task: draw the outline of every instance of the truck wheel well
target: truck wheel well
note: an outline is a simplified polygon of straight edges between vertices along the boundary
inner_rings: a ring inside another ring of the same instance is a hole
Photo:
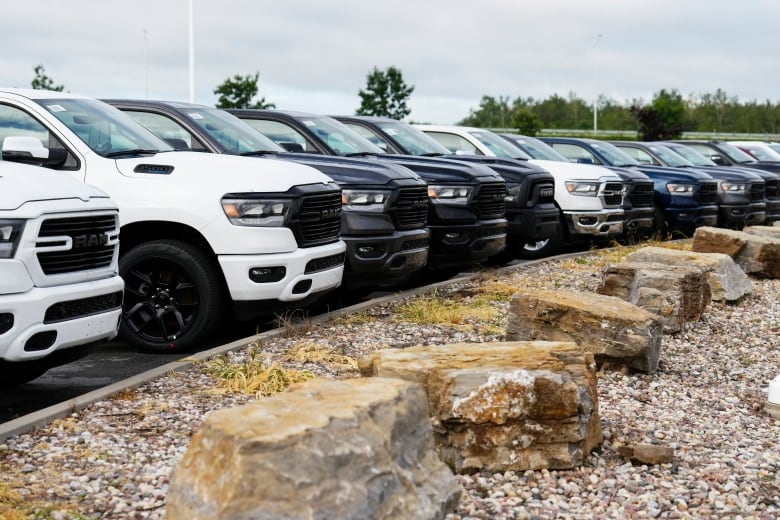
[[[153,240],[166,239],[175,239],[185,241],[195,245],[211,255],[216,255],[204,236],[196,230],[188,226],[177,223],[165,221],[146,221],[144,222],[136,222],[122,226],[120,230],[120,256],[130,249],[141,243]]]

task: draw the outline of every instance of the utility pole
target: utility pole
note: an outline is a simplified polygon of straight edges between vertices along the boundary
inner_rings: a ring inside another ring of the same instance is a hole
[[[195,103],[195,82],[194,59],[194,41],[193,0],[189,0],[189,99],[190,103]]]
[[[594,54],[593,67],[593,72],[595,92],[595,99],[593,105],[593,128],[594,132],[598,132],[598,106],[599,102],[598,83],[599,85],[597,74],[596,61],[596,57]],[[602,37],[600,32],[595,38],[594,46],[594,50],[597,51],[598,49],[598,44]]]

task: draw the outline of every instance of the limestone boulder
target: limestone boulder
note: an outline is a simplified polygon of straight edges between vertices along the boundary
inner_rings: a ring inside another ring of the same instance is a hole
[[[766,237],[780,240],[780,221],[776,221],[773,226],[750,226],[743,228],[743,232],[754,235],[762,236]]]
[[[358,378],[344,381],[314,381],[292,387],[286,392],[235,408],[213,412],[206,419],[174,471],[166,500],[167,519],[172,520],[239,520],[335,518],[344,519],[442,519],[457,506],[461,491],[450,469],[439,460],[434,450],[427,398],[422,386],[398,379]]]
[[[608,361],[646,372],[654,372],[657,368],[660,353],[663,325],[660,317],[618,297],[591,293],[557,290],[519,291],[511,298],[507,326],[506,339],[510,341],[572,341],[594,355],[597,361]]]
[[[772,238],[765,235],[748,233],[741,231],[710,227],[696,228],[693,239],[692,250],[696,252],[709,253],[721,253],[729,255],[746,274],[763,278],[780,278],[780,239]]]
[[[607,265],[602,272],[602,277],[596,292],[600,294],[618,297],[661,317],[664,333],[672,334],[683,330],[686,323],[698,321],[711,301],[711,291],[704,272],[700,269],[686,266],[644,262],[623,262]]]
[[[713,252],[697,252],[658,247],[644,247],[627,255],[625,261],[630,262],[641,262],[660,263],[670,265],[678,265],[698,268],[704,272],[708,282],[713,301],[736,301],[753,291],[752,283],[747,275],[728,254]]]
[[[572,342],[520,342],[468,343],[380,350],[359,363],[364,376],[398,378],[422,384],[426,390],[439,456],[457,472],[522,470],[547,468],[564,469],[582,465],[584,458],[603,441],[598,411],[598,394],[593,356]]]

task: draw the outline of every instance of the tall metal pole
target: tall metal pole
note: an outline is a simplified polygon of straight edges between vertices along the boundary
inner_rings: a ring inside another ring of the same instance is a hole
[[[194,104],[195,100],[195,86],[194,51],[194,38],[193,5],[193,0],[189,0],[189,101]]]
[[[593,70],[594,80],[595,94],[595,98],[593,106],[593,128],[594,132],[598,132],[598,106],[599,102],[598,83],[596,64],[596,57],[594,56]],[[594,48],[596,51],[598,48],[598,44],[603,34],[598,34],[595,39],[595,43]]]
[[[149,77],[148,54],[148,34],[146,29],[144,28],[143,33],[144,31],[144,36],[145,52],[144,56],[145,66],[145,98],[149,100]]]

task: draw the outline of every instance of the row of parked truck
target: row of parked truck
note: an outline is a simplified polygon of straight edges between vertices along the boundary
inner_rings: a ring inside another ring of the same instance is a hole
[[[396,288],[432,277],[440,279],[479,263],[503,264],[516,258],[534,258],[555,254],[567,241],[639,238],[658,231],[690,232],[699,225],[739,226],[780,218],[777,206],[769,203],[769,176],[773,176],[774,200],[777,201],[777,174],[767,173],[767,179],[738,189],[739,182],[713,169],[712,174],[642,161],[609,163],[595,153],[591,158],[544,156],[557,153],[557,143],[544,143],[519,136],[501,136],[475,128],[414,126],[385,118],[331,117],[283,111],[225,110],[185,103],[89,98],[60,92],[0,88],[0,368],[6,385],[33,379],[49,368],[83,355],[94,345],[120,335],[121,339],[146,351],[185,351],[206,340],[224,319],[246,320],[304,306],[335,290],[368,292],[379,288]],[[736,209],[740,193],[751,200],[742,219]],[[595,150],[608,146],[604,142],[578,142]]]

